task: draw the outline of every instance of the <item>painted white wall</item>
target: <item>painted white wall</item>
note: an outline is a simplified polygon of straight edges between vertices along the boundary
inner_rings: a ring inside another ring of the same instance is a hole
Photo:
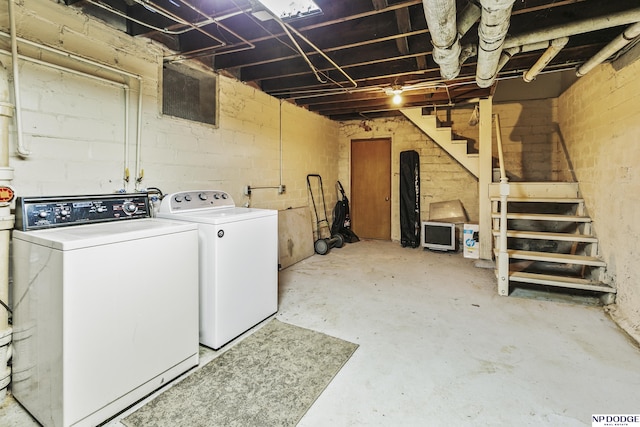
[[[640,62],[635,63],[617,72],[609,65],[602,65],[580,79],[559,98],[559,122],[578,181],[600,243],[600,252],[607,263],[607,281],[617,288],[616,304],[611,310],[613,317],[630,334],[640,342],[640,265],[638,261],[640,251],[640,163]]]
[[[25,143],[32,154],[25,159],[16,155],[16,127],[11,127],[11,165],[15,170],[14,188],[19,196],[107,193],[123,189],[130,192],[148,187],[159,187],[164,193],[192,189],[221,189],[229,192],[238,205],[250,202],[251,206],[278,209],[308,205],[306,178],[307,173],[319,173],[328,183],[337,180],[338,125],[327,119],[271,97],[232,78],[219,76],[219,126],[215,127],[162,115],[159,85],[161,80],[162,48],[151,41],[130,37],[69,8],[47,0],[29,0],[16,5],[18,35],[142,76],[142,126],[138,177],[144,171],[142,182],[136,187],[136,123],[139,88],[136,79],[125,77],[30,47],[19,45],[22,53],[64,66],[89,72],[130,85],[129,139],[128,162],[125,165],[125,89],[95,80],[19,60]],[[275,186],[286,184],[286,193],[279,195],[277,189],[254,190],[250,200],[242,193],[246,184],[256,187]],[[0,13],[0,26],[8,33],[8,17],[6,11]],[[11,69],[10,55],[2,54],[0,60],[6,68]],[[333,207],[335,196],[327,193],[327,205]],[[130,172],[130,181],[126,184],[123,179],[126,167]]]

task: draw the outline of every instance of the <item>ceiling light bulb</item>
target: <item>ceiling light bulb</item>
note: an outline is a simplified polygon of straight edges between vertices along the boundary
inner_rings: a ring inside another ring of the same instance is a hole
[[[393,104],[398,105],[402,103],[402,98],[400,94],[401,93],[395,93],[392,99]]]

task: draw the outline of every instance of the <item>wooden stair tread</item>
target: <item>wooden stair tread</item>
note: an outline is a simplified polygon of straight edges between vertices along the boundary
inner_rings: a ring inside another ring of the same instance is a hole
[[[522,202],[553,203],[583,203],[585,199],[579,198],[565,198],[543,197],[508,197],[506,202]],[[491,201],[498,202],[502,199],[499,197],[491,197]]]
[[[599,291],[612,293],[616,293],[616,289],[609,286],[601,282],[587,279],[535,273],[521,272],[509,272],[509,281],[522,282],[553,286],[577,289],[595,291]]]
[[[566,241],[592,243],[597,243],[598,239],[593,236],[581,234],[547,232],[512,230],[507,230],[507,237],[512,238],[538,239],[547,240]],[[493,230],[494,237],[499,237],[499,230]]]
[[[586,223],[591,222],[591,218],[587,216],[571,215],[549,214],[518,213],[507,213],[507,219],[531,220],[552,221],[580,222]],[[500,212],[492,212],[492,218],[496,219],[500,218]]]
[[[541,252],[507,249],[507,253],[509,258],[526,260],[551,262],[582,265],[586,265],[598,267],[605,267],[606,263],[598,257],[587,256],[583,255],[562,254],[547,252]],[[500,252],[496,249],[494,249],[494,254],[498,257]]]

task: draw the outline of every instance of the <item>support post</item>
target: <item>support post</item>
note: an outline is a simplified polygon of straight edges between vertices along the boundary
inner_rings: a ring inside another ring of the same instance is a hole
[[[492,260],[493,256],[492,251],[492,232],[491,205],[489,193],[489,186],[491,182],[492,174],[492,97],[480,100],[479,107],[480,118],[479,119],[479,175],[478,187],[479,207],[479,258],[486,260]]]

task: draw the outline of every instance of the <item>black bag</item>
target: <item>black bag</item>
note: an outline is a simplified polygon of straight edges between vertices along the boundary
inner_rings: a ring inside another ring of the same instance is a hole
[[[339,234],[343,235],[345,242],[350,243],[359,241],[358,237],[350,228],[351,224],[349,210],[349,203],[340,181],[337,181],[337,187],[340,193],[341,199],[338,200],[333,211],[333,221],[331,229],[331,235]]]
[[[401,246],[415,248],[420,245],[420,185],[419,154],[415,151],[404,151],[400,153],[400,216],[401,238]]]

